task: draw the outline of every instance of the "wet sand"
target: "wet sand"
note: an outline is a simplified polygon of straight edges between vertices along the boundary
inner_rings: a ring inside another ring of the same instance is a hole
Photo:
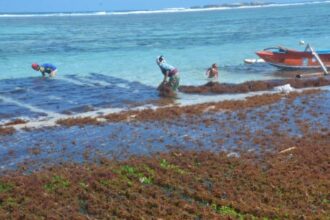
[[[58,126],[49,128],[18,130],[14,133],[7,127],[0,128],[0,150],[2,175],[0,179],[0,215],[2,219],[15,218],[57,218],[100,219],[115,217],[122,219],[160,218],[181,219],[255,219],[253,218],[324,219],[330,215],[329,193],[330,183],[329,169],[330,147],[330,91],[317,89],[299,92],[268,94],[250,97],[245,100],[208,103],[191,106],[175,106],[137,111],[130,111],[91,118],[72,118],[58,121]]]

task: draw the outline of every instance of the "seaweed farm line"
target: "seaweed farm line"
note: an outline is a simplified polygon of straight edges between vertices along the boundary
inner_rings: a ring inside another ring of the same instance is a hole
[[[330,86],[296,89],[292,92],[285,93],[272,90],[233,94],[218,94],[228,89],[237,91],[241,89],[257,90],[271,84],[250,83],[235,86],[212,85],[186,88],[193,92],[200,91],[204,94],[179,94],[187,97],[173,101],[150,95],[142,103],[130,102],[137,97],[133,95],[128,103],[120,99],[111,100],[115,105],[109,106],[93,102],[94,106],[83,107],[86,100],[78,101],[74,92],[70,93],[71,103],[64,101],[61,91],[40,98],[44,101],[50,97],[54,102],[46,106],[32,95],[35,90],[47,91],[43,84],[30,87],[31,96],[26,92],[26,88],[18,88],[10,92],[2,92],[0,96],[11,97],[1,102],[2,107],[7,102],[13,104],[6,107],[35,119],[27,121],[7,115],[2,116],[13,119],[0,128],[0,219],[58,219],[62,218],[99,219],[146,219],[150,218],[175,219],[326,219],[330,214],[329,192],[330,180],[328,159],[330,155]],[[33,103],[25,106],[23,102],[27,97]],[[59,84],[54,80],[51,86],[54,91]],[[126,86],[119,85],[122,91],[127,91]],[[77,97],[82,88],[76,88]],[[95,91],[99,87],[86,87]],[[140,89],[149,92],[142,84]],[[105,97],[109,91],[98,95]],[[60,115],[51,115],[50,111]],[[105,90],[112,90],[105,85]]]
[[[237,101],[227,101],[220,103],[205,103],[200,105],[162,108],[134,112],[136,120],[127,121],[127,114],[108,114],[107,119],[113,123],[96,123],[92,120],[62,122],[64,126],[31,130],[22,130],[10,135],[0,136],[0,165],[3,171],[0,181],[1,200],[0,211],[0,219],[36,218],[47,219],[73,218],[88,219],[102,219],[113,218],[138,220],[142,218],[183,219],[327,219],[330,213],[329,193],[330,181],[328,160],[330,155],[329,103],[330,97],[330,90],[308,90],[298,93],[261,95]],[[230,111],[223,112],[220,107],[227,107]],[[13,173],[9,169],[19,170]]]
[[[16,132],[0,128],[0,155],[3,159],[0,164],[3,170],[21,167],[25,169],[36,169],[43,166],[67,161],[80,162],[94,158],[98,156],[123,159],[131,155],[148,155],[158,152],[168,151],[174,149],[225,151],[231,152],[241,148],[254,151],[267,144],[257,141],[256,133],[259,136],[284,132],[293,136],[301,136],[306,129],[313,129],[317,131],[326,131],[329,123],[329,90],[321,90],[317,89],[285,94],[275,93],[259,95],[240,100],[205,103],[195,105],[181,106],[172,105],[151,109],[138,109],[103,115],[95,118],[91,117],[67,118],[52,122],[60,126],[36,128],[24,128],[24,122],[18,121],[17,125],[13,122],[11,126],[23,127]]]
[[[101,97],[106,97],[105,91],[101,90],[102,88],[106,90],[113,87],[113,81],[115,81],[127,96],[116,100],[107,99],[110,103],[98,104],[103,100],[96,100],[96,104],[90,103],[81,103],[70,100],[70,94],[59,94],[59,96],[55,96],[51,93],[45,97],[45,102],[51,102],[55,106],[50,109],[42,109],[44,102],[40,103],[37,99],[35,105],[22,102],[21,99],[33,103],[36,98],[25,93],[33,93],[34,88],[17,88],[12,91],[2,92],[8,96],[0,95],[4,111],[1,125],[5,127],[7,125],[16,129],[27,128],[37,128],[55,126],[57,121],[72,118],[79,118],[90,117],[95,118],[101,122],[105,120],[102,116],[125,111],[134,111],[146,109],[153,109],[174,106],[182,106],[213,102],[218,102],[228,100],[242,100],[257,95],[277,93],[273,89],[277,86],[283,85],[286,83],[290,83],[297,87],[296,91],[302,91],[310,86],[326,89],[330,82],[328,78],[323,79],[295,80],[259,81],[253,81],[236,85],[220,84],[216,84],[200,86],[181,86],[179,89],[185,93],[179,93],[178,98],[173,100],[167,99],[160,99],[157,96],[149,94],[142,102],[130,101],[125,104],[127,98],[131,98],[129,94],[129,83],[116,79],[107,79],[112,83],[95,79],[87,79],[82,82],[73,76],[68,80],[74,92],[72,95],[82,93],[91,94],[86,87],[85,81],[92,83],[97,83],[89,85],[96,91],[102,91]],[[14,115],[7,117],[5,112],[8,104],[20,110],[13,109],[17,112],[23,111],[21,116]],[[143,88],[136,94],[139,95],[144,95],[151,92],[151,88]],[[57,82],[51,82],[50,86],[58,87]],[[31,86],[31,79],[27,79],[27,86]],[[68,96],[69,99],[64,102],[64,96]],[[22,123],[14,123],[18,120]],[[76,95],[71,98],[77,99]],[[65,102],[69,103],[67,108]],[[39,81],[36,86],[39,88]],[[127,86],[121,86],[122,83]],[[145,90],[142,94],[141,90]],[[91,97],[95,98],[95,94]],[[144,86],[137,84],[141,87]],[[54,91],[52,89],[47,90]],[[113,107],[114,105],[119,107]]]

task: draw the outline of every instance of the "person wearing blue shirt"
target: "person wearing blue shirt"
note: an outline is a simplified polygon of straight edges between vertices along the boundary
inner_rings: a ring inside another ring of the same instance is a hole
[[[171,88],[174,92],[178,89],[180,80],[178,72],[178,70],[174,67],[168,64],[163,56],[159,56],[156,61],[156,62],[160,69],[164,77],[163,81],[162,82],[159,87],[159,88],[163,85],[164,85],[168,83]]]
[[[46,76],[46,72],[49,76],[49,77],[53,77],[56,76],[57,72],[57,67],[52,64],[47,63],[45,64],[40,65],[35,63],[33,65],[32,63],[32,68],[36,71],[40,71],[42,74],[44,78]]]

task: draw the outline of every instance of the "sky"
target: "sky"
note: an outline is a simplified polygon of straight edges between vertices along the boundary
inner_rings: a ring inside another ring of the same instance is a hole
[[[0,0],[0,13],[7,12],[15,13],[20,12],[65,12],[88,11],[112,11],[129,10],[160,9],[178,7],[186,7],[202,5],[213,4],[233,3],[242,2],[250,2],[256,0]],[[301,2],[307,0],[263,0],[263,2],[283,3],[284,2]]]

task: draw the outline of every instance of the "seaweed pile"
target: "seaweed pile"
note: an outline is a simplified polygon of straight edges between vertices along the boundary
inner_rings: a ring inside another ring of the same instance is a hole
[[[177,106],[137,111],[130,111],[91,118],[72,118],[58,121],[59,127],[19,132],[10,136],[14,130],[9,127],[0,127],[0,136],[4,149],[8,150],[8,158],[2,158],[5,163],[23,156],[24,150],[28,150],[29,158],[22,165],[21,170],[13,171],[3,171],[0,177],[0,219],[264,219],[327,219],[330,214],[330,160],[330,138],[328,100],[329,92],[317,90],[307,90],[299,93],[260,95],[243,100],[201,104],[192,106]],[[135,156],[129,155],[122,160],[111,159],[100,150],[99,144],[106,144],[106,151],[113,146],[127,152],[131,142],[138,142],[140,148],[146,149],[161,145],[166,145],[166,152]],[[9,140],[21,140],[20,133],[24,136],[34,135],[25,148],[19,148],[20,152],[16,152]],[[63,156],[83,154],[85,161],[66,163],[60,160]],[[43,160],[37,161],[37,155],[45,155],[40,159],[53,160],[48,156],[59,151],[59,156],[54,159],[56,163],[47,168]],[[48,136],[48,142],[43,138],[50,133],[61,137],[55,141]],[[129,138],[118,134],[125,131],[132,131]],[[71,129],[77,132],[72,136],[64,136]],[[43,163],[32,172],[30,165]],[[24,124],[24,121],[16,121],[7,125]],[[229,152],[224,152],[228,144],[233,145]],[[86,135],[88,142],[79,142]],[[156,127],[160,129],[158,134],[152,132]],[[101,135],[96,139],[89,139],[96,134]],[[122,129],[131,126],[135,129],[129,130]],[[80,143],[89,145],[79,148]],[[165,143],[167,139],[176,141]],[[106,130],[112,126],[118,128]],[[182,128],[189,128],[190,133]]]
[[[234,154],[203,152],[179,151],[156,154],[150,157],[133,157],[125,161],[115,161],[102,158],[98,163],[87,163],[82,165],[68,164],[55,167],[27,175],[20,173],[10,173],[0,178],[0,219],[150,219],[279,219],[327,219],[330,214],[330,196],[329,192],[330,184],[329,162],[330,154],[330,131],[321,133],[307,134],[300,138],[294,138],[284,144],[283,140],[279,145],[275,141],[271,146],[272,152],[264,151],[257,154],[245,152],[239,152],[240,157]]]
[[[95,126],[111,123],[125,121],[152,121],[156,120],[160,121],[169,120],[186,115],[200,115],[206,112],[216,112],[224,110],[239,110],[258,107],[272,104],[277,102],[284,98],[291,100],[294,100],[295,98],[313,94],[320,93],[319,89],[315,89],[311,90],[307,90],[302,92],[292,92],[288,94],[283,94],[279,93],[275,94],[269,94],[257,95],[252,97],[248,97],[244,100],[229,100],[213,103],[206,103],[189,106],[178,106],[164,107],[156,109],[132,110],[109,114],[104,116],[92,117],[75,117],[57,120],[56,123],[61,126],[69,127],[74,126],[97,125]],[[29,122],[19,119],[18,119],[0,126],[0,136],[15,134],[16,130],[12,127],[15,125],[28,123]],[[165,99],[165,104],[169,103],[168,99]]]
[[[155,109],[150,109],[130,111],[126,111],[118,113],[115,113],[104,116],[107,122],[135,121],[150,121],[159,120],[157,121],[169,120],[180,117],[184,115],[193,116],[200,115],[206,112],[217,112],[223,110],[238,110],[258,107],[272,104],[277,102],[283,98],[287,98],[289,100],[294,100],[296,97],[320,93],[320,90],[308,90],[303,92],[292,92],[289,94],[267,94],[250,97],[248,97],[244,100],[230,100],[214,103],[208,103],[200,104],[189,106],[177,106],[167,107]],[[65,119],[57,121],[58,124],[68,126],[98,125],[102,123],[97,120],[89,117],[85,118],[73,118]]]
[[[330,78],[326,77],[319,77],[321,78],[303,79],[289,79],[262,81],[250,81],[239,84],[228,84],[224,83],[210,82],[204,85],[200,86],[180,86],[179,90],[184,93],[197,94],[213,93],[217,94],[238,93],[243,93],[261,91],[265,91],[273,89],[275,87],[284,85],[289,84],[296,89],[300,88],[315,87],[325,86],[330,85]]]

